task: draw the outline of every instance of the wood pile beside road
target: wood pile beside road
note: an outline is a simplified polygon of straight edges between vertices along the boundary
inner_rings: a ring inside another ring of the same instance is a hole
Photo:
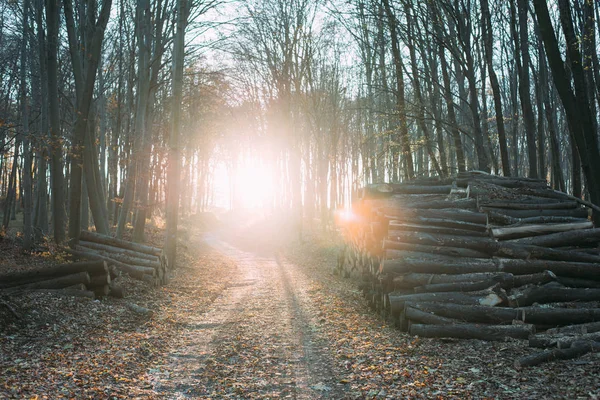
[[[408,333],[422,337],[443,337],[492,340],[530,339],[545,330],[600,321],[600,229],[595,228],[589,217],[598,207],[569,195],[550,189],[545,181],[525,178],[505,178],[477,172],[469,172],[450,179],[422,179],[400,184],[381,184],[365,187],[362,198],[353,204],[352,212],[343,213],[339,219],[347,245],[338,265],[340,273],[361,275],[363,292],[373,308]],[[537,361],[574,357],[599,348],[600,335],[574,332],[568,334],[569,340],[548,341],[561,344],[555,349],[547,350],[534,361],[518,360],[518,366],[535,365]]]

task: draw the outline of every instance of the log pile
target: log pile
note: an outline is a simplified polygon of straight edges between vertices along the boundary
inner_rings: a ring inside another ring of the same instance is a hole
[[[401,184],[382,184],[365,187],[362,198],[353,204],[352,212],[339,216],[346,244],[337,268],[345,274],[358,273],[362,278],[362,288],[372,307],[403,330],[422,337],[474,338],[488,340],[506,340],[536,338],[536,332],[574,324],[600,322],[600,248],[600,230],[589,220],[590,208],[599,211],[598,207],[569,195],[549,189],[545,181],[525,178],[505,178],[477,172],[469,172],[444,180],[428,178]],[[597,349],[600,336],[584,336],[571,340],[568,350],[559,346],[535,358],[543,361],[579,355]],[[535,361],[522,360],[521,366],[535,365]]]
[[[168,261],[163,251],[159,248],[154,247],[119,239],[108,236],[86,231],[81,231],[79,243],[67,251],[73,256],[80,259],[105,261],[116,273],[128,274],[132,278],[146,282],[154,287],[167,284],[169,267]]]
[[[154,286],[162,285],[167,283],[169,267],[168,261],[161,249],[145,245],[117,239],[91,232],[83,231],[77,245],[67,251],[75,258],[82,261],[41,268],[20,272],[0,275],[0,295],[10,295],[34,290],[55,291],[78,297],[99,298],[110,296],[121,298],[125,296],[125,289],[113,281],[116,277],[124,274]]]
[[[59,291],[72,296],[93,298],[106,296],[112,292],[116,296],[121,289],[113,284],[109,266],[105,261],[84,261],[72,263],[62,264],[51,267],[39,268],[22,272],[0,275],[0,295],[8,295],[36,290],[53,291]]]

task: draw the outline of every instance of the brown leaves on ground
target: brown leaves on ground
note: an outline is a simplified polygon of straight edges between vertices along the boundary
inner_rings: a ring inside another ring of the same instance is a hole
[[[525,399],[554,398],[598,398],[600,394],[600,354],[589,354],[577,360],[558,361],[517,372],[513,367],[514,359],[540,349],[529,349],[523,340],[504,343],[473,340],[457,340],[421,339],[409,336],[388,325],[366,306],[366,302],[358,290],[356,283],[333,275],[332,270],[335,265],[334,243],[328,241],[319,245],[307,244],[293,248],[287,255],[290,260],[301,265],[313,279],[311,293],[319,307],[324,331],[332,343],[331,356],[345,373],[342,379],[353,398],[386,398],[390,399],[409,398],[484,398]]]
[[[182,251],[179,268],[170,286],[152,289],[143,283],[124,277],[118,278],[129,293],[126,299],[109,298],[101,301],[70,297],[54,293],[32,292],[5,299],[21,316],[20,320],[8,320],[0,305],[0,399],[38,398],[47,399],[159,398],[148,380],[148,373],[173,346],[182,316],[190,312],[202,312],[221,291],[236,268],[207,247],[198,245]],[[31,256],[24,256],[12,251],[9,243],[4,242],[7,255],[4,262],[11,262],[11,268],[0,265],[0,271],[25,269],[32,260]],[[127,301],[155,310],[154,316],[148,319],[135,314],[125,306]],[[150,241],[159,241],[160,232],[151,232]]]

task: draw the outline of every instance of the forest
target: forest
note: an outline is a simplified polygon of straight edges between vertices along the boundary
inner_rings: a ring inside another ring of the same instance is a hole
[[[334,210],[348,205],[360,188],[372,183],[408,181],[416,177],[451,176],[469,169],[504,175],[546,179],[552,187],[600,205],[600,155],[597,142],[600,81],[597,40],[600,29],[599,6],[592,0],[446,0],[430,1],[394,0],[101,0],[11,0],[0,3],[0,186],[4,228],[22,212],[22,247],[27,250],[48,236],[57,243],[77,240],[80,231],[91,227],[103,235],[115,228],[117,239],[132,225],[134,241],[143,241],[146,222],[152,214],[165,217],[167,253],[173,258],[178,219],[217,206],[233,209],[258,207],[289,212],[298,231],[306,221],[329,225]]]
[[[182,399],[189,398],[399,399],[404,398],[596,398],[600,397],[600,131],[600,0],[0,0],[0,398]]]

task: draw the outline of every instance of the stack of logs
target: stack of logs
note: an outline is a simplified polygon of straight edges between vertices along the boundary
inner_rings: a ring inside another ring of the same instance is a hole
[[[506,178],[470,171],[451,179],[422,179],[403,184],[372,185],[364,189],[363,197],[353,205],[353,212],[344,219],[343,229],[347,245],[341,266],[345,271],[358,270],[363,277],[363,289],[372,306],[410,334],[425,337],[473,338],[487,340],[528,339],[537,344],[535,332],[570,325],[600,321],[600,248],[600,232],[588,218],[590,207],[598,212],[598,207],[569,195],[549,189],[545,181],[525,178]],[[552,331],[553,340],[543,341],[544,345],[559,347],[536,355],[535,360],[517,360],[517,366],[533,365],[554,358],[574,357],[599,347],[600,338],[586,324]],[[557,340],[565,332],[569,332],[567,341]]]
[[[73,296],[93,298],[106,296],[110,294],[116,297],[123,297],[123,287],[113,284],[109,266],[105,261],[85,261],[75,263],[61,264],[51,267],[39,268],[22,272],[0,275],[0,295],[8,295],[37,290],[52,291],[59,291],[64,294]]]
[[[125,295],[124,288],[113,281],[118,275],[127,274],[132,278],[143,281],[153,286],[167,283],[168,269],[169,265],[165,256],[161,249],[90,232],[82,231],[78,245],[66,250],[74,257],[83,261],[57,265],[52,267],[43,267],[21,272],[0,275],[0,295],[6,295],[36,290],[56,291],[73,296],[95,298],[110,296],[121,298]]]
[[[82,231],[78,242],[73,248],[67,251],[75,257],[81,259],[105,261],[113,268],[122,273],[126,273],[132,278],[146,282],[153,286],[159,286],[167,283],[169,266],[167,258],[161,249],[141,244],[123,240],[100,234],[86,231]]]

